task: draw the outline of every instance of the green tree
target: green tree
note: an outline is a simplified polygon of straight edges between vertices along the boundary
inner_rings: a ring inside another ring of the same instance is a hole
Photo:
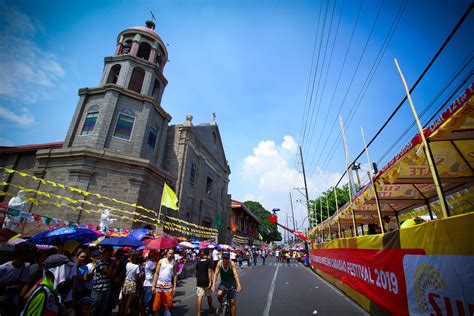
[[[258,231],[262,236],[264,241],[268,242],[273,241],[282,241],[282,236],[278,230],[277,225],[270,223],[269,216],[270,218],[271,213],[263,208],[263,207],[259,202],[251,201],[247,201],[243,203],[259,220],[262,223],[259,227]]]
[[[321,223],[321,205],[320,200],[322,203],[322,207],[323,221],[332,215],[336,212],[336,200],[334,190],[333,188],[329,188],[329,189],[325,191],[317,198],[309,201],[310,212],[311,216],[311,226]],[[338,208],[340,208],[349,201],[349,185],[345,184],[342,188],[336,188],[337,196]],[[329,214],[327,207],[329,204]],[[316,221],[314,220],[316,217]]]

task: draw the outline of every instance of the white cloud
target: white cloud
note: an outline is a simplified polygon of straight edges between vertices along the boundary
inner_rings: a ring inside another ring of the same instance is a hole
[[[8,6],[4,3],[0,3],[0,70],[0,97],[23,103],[33,103],[41,99],[46,99],[54,92],[53,90],[63,76],[64,72],[55,55],[42,49],[35,43],[34,38],[38,31],[42,31],[41,25],[24,14]]]
[[[289,192],[292,192],[293,196],[295,219],[300,226],[307,214],[306,207],[301,203],[297,203],[296,200],[304,200],[304,196],[299,193],[295,192],[294,188],[300,188],[304,187],[303,178],[299,170],[293,167],[297,152],[298,147],[292,136],[283,136],[283,141],[279,144],[272,140],[263,140],[259,142],[257,146],[253,148],[253,154],[244,158],[241,172],[237,176],[242,178],[238,180],[245,189],[245,191],[238,194],[237,198],[241,198],[244,201],[249,200],[258,201],[268,210],[275,208],[280,208],[283,212],[279,214],[281,224],[286,220],[286,213],[291,217],[291,212],[289,200]],[[342,175],[340,172],[331,172],[317,168],[311,177],[307,179],[308,189],[310,195],[310,199],[314,199],[322,192],[335,185]]]
[[[284,135],[284,140],[282,144],[282,148],[286,150],[291,153],[295,153],[297,152],[297,148],[298,146],[292,137],[286,135],[285,137]]]
[[[27,109],[23,108],[19,110],[19,113],[16,113],[4,107],[0,106],[0,119],[4,119],[8,121],[12,122],[24,127],[29,126],[34,122],[34,118],[33,116]]]

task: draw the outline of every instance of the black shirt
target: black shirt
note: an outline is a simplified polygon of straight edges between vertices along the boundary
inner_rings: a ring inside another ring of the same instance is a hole
[[[212,261],[209,259],[201,259],[197,262],[196,269],[196,286],[199,287],[208,287],[210,282],[208,272],[209,269],[213,270],[212,269]]]

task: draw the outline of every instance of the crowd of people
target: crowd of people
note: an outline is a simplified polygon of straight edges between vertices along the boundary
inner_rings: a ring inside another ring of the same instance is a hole
[[[256,267],[258,258],[264,266],[267,256],[275,256],[278,263],[293,258],[301,260],[300,252],[291,250],[249,247],[223,250],[213,249],[180,249],[144,250],[138,251],[125,247],[115,249],[111,246],[99,247],[83,246],[73,240],[60,247],[51,247],[45,250],[38,250],[35,245],[25,242],[15,245],[11,258],[0,266],[0,315],[108,315],[117,314],[123,316],[131,313],[143,315],[157,315],[164,308],[164,315],[170,315],[179,277],[192,276],[196,278],[198,312],[199,316],[203,299],[206,295],[209,313],[221,312],[224,291],[228,291],[231,299],[230,306],[235,316],[235,291],[242,291],[237,269],[242,269],[244,264],[249,268]],[[212,291],[217,291],[218,304],[214,306],[212,299]],[[216,282],[220,275],[220,283]]]

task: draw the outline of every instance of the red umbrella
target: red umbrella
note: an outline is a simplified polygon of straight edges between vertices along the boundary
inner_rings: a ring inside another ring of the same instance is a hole
[[[145,245],[145,249],[164,249],[175,248],[178,244],[178,243],[175,238],[166,236],[162,236],[164,237],[160,237],[153,239],[151,239],[144,241]]]

